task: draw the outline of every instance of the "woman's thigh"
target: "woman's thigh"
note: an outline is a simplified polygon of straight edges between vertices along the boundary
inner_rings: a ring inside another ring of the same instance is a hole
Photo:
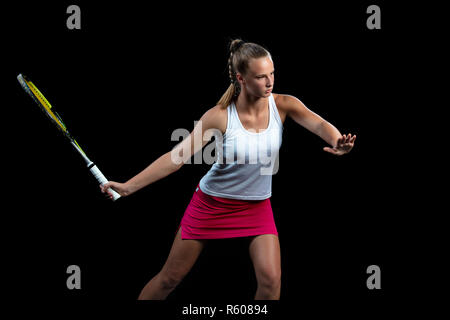
[[[202,251],[206,243],[206,240],[181,239],[181,226],[176,235],[167,259],[161,271],[165,275],[171,278],[181,278],[177,280],[181,280],[190,270],[195,263],[197,259]]]
[[[281,278],[281,268],[280,245],[278,236],[273,234],[267,234],[254,237],[250,242],[249,247],[249,252],[255,271],[257,279],[259,283],[273,283],[279,281]]]

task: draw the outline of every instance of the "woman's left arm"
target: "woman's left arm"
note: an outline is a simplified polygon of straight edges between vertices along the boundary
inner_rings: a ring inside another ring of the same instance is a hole
[[[356,135],[342,135],[336,127],[315,113],[310,110],[298,99],[289,95],[283,95],[279,105],[286,111],[287,115],[299,124],[320,137],[332,147],[324,147],[323,150],[336,155],[342,155],[350,152],[354,145],[356,139]]]

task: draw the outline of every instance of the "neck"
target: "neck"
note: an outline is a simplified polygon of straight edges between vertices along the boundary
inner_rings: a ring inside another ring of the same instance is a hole
[[[242,109],[251,114],[259,114],[260,112],[264,112],[267,107],[268,102],[268,98],[254,97],[256,96],[249,95],[244,92],[241,92],[238,97],[236,101],[236,107],[238,107]]]

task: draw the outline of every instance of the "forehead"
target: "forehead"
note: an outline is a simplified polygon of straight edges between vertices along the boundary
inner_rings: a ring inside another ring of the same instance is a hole
[[[273,71],[274,67],[273,61],[270,57],[270,56],[260,58],[250,59],[248,66],[248,71],[255,74],[269,73]]]

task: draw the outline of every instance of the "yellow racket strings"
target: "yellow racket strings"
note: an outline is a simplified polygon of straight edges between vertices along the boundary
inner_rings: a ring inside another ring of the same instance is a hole
[[[27,84],[33,93],[34,95],[39,101],[46,111],[50,116],[58,125],[65,133],[67,133],[67,129],[65,125],[62,120],[56,112],[54,114],[52,110],[51,111],[52,106],[51,105],[45,97],[34,84],[30,81],[25,80]],[[85,153],[80,146],[76,140],[72,140],[84,154]]]

